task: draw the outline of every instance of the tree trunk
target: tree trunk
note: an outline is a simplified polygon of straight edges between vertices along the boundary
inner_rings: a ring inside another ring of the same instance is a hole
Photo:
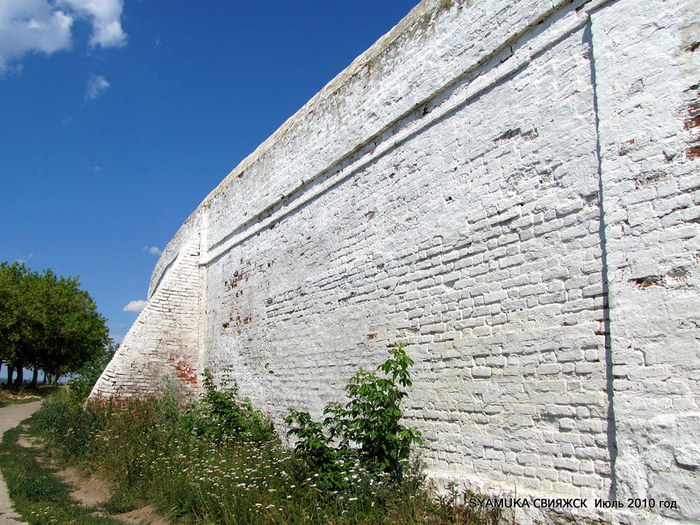
[[[31,384],[33,388],[36,388],[37,386],[39,370],[38,366],[35,365],[33,369],[32,381]]]
[[[17,376],[15,381],[15,385],[20,387],[23,385],[24,379],[24,368],[22,365],[18,365],[17,368]]]
[[[10,365],[7,366],[8,370],[7,383],[8,386],[12,384],[12,378],[14,374],[14,367]]]

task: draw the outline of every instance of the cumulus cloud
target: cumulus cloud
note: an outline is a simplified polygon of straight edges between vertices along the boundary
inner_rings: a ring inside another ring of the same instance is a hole
[[[91,74],[88,80],[85,95],[85,100],[91,100],[95,99],[101,95],[110,85],[104,76]]]
[[[160,256],[162,254],[162,250],[155,246],[144,246],[143,251],[156,256]]]
[[[63,11],[56,10],[45,0],[3,0],[0,4],[0,70],[8,70],[10,60],[19,58],[29,51],[43,52],[47,54],[70,47],[71,27],[75,19]]]
[[[42,52],[49,55],[57,51],[69,49],[71,45],[72,27],[76,20],[86,20],[92,25],[92,33],[90,39],[90,46],[115,47],[126,45],[126,35],[120,23],[123,6],[123,0],[0,0],[0,73],[21,70],[21,65],[15,63],[29,52]]]
[[[120,20],[123,7],[123,0],[59,0],[59,5],[81,16],[90,20],[93,30],[90,40],[90,46],[113,47],[119,47],[126,44],[126,35],[121,26]]]
[[[123,312],[140,312],[147,306],[147,301],[143,300],[131,300],[127,305],[123,307]]]

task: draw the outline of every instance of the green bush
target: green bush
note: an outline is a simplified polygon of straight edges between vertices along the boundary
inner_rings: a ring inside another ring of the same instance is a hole
[[[326,417],[323,423],[315,422],[307,412],[291,410],[285,422],[292,427],[288,433],[297,439],[295,449],[311,467],[331,480],[351,462],[353,457],[358,457],[361,468],[387,473],[395,480],[399,480],[403,472],[403,466],[408,459],[411,445],[422,444],[419,430],[401,425],[402,412],[399,405],[408,394],[401,388],[411,387],[409,368],[414,363],[405,352],[405,345],[397,344],[392,347],[390,358],[371,372],[360,369],[351,379],[345,388],[349,400],[344,406],[338,403],[328,404],[324,411]]]

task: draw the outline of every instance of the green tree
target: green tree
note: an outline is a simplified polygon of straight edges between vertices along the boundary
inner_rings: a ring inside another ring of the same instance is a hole
[[[21,286],[23,281],[29,274],[29,270],[21,263],[10,264],[4,262],[0,264],[0,367],[4,362],[8,367],[8,383],[12,378],[12,371],[16,363],[21,359],[23,334],[26,329],[27,318],[23,314],[21,295]]]
[[[38,279],[30,293],[33,316],[38,322],[34,333],[35,341],[35,369],[39,368],[55,377],[77,370],[85,363],[94,359],[109,342],[105,320],[97,311],[94,300],[87,292],[80,289],[78,277],[59,277],[47,269]]]
[[[68,383],[70,388],[70,394],[76,399],[82,402],[88,397],[92,389],[104,370],[112,359],[118,348],[118,344],[111,341],[105,346],[90,360],[86,362],[76,370],[72,371],[71,377]]]
[[[63,374],[74,371],[100,354],[109,341],[105,320],[97,311],[94,299],[85,291],[80,289],[78,278],[58,276],[49,269],[40,274],[29,270],[22,265],[2,263],[0,269],[0,357],[17,370],[17,382],[21,384],[23,367],[30,367],[34,369],[33,383],[36,384],[38,371],[42,370],[55,378]]]

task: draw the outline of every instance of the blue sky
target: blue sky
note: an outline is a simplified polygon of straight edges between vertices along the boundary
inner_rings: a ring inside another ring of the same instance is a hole
[[[0,261],[21,260],[35,270],[50,268],[62,275],[80,276],[81,284],[96,299],[100,312],[108,319],[112,337],[120,341],[138,313],[123,310],[132,301],[145,300],[149,278],[160,251],[199,203],[233,168],[340,71],[406,15],[419,0],[253,1],[223,0],[0,0]]]

